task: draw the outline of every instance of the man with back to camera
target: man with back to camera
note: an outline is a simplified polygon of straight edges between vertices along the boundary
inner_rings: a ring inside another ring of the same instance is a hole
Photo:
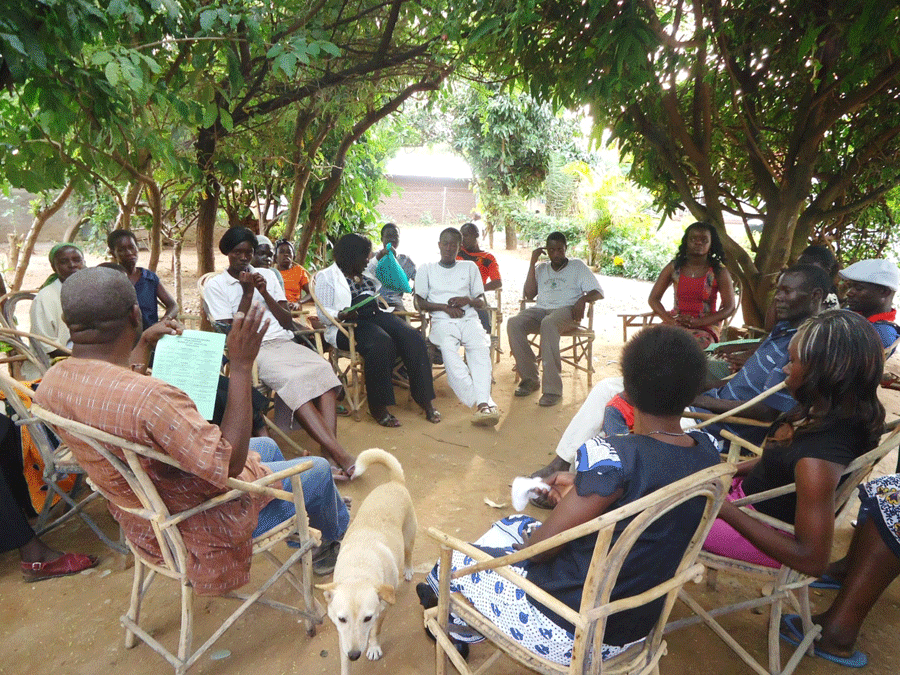
[[[231,372],[226,408],[220,427],[206,422],[183,390],[144,374],[150,351],[163,335],[180,333],[180,326],[172,320],[161,321],[141,333],[142,319],[133,285],[124,273],[100,267],[83,270],[69,278],[62,292],[63,313],[74,343],[72,357],[48,369],[34,399],[47,410],[166,454],[182,464],[184,472],[152,459],[145,463],[147,473],[172,511],[184,510],[230,490],[225,482],[229,476],[251,481],[288,467],[276,444],[269,438],[250,439],[252,367],[267,327],[260,306],[235,314],[227,339]],[[198,595],[218,595],[246,584],[249,577],[251,538],[293,515],[293,503],[247,494],[188,518],[179,527],[189,553],[187,574]],[[335,487],[328,461],[318,456],[291,461],[313,461],[313,468],[300,474],[310,525],[322,531],[324,555],[313,565],[318,573],[327,573],[337,555],[337,544],[350,522],[347,508]],[[128,495],[119,475],[92,446],[60,432],[92,480],[107,493]],[[109,508],[130,541],[152,558],[162,559],[158,545],[148,522],[109,503]]]
[[[539,247],[532,252],[531,260],[523,291],[524,300],[536,300],[535,306],[527,307],[508,321],[507,330],[510,346],[521,381],[515,392],[515,396],[527,396],[540,388],[543,392],[538,404],[544,407],[558,405],[562,395],[561,361],[559,343],[561,334],[574,330],[583,318],[587,304],[603,298],[603,292],[596,277],[582,260],[566,258],[566,237],[560,232],[553,232],[547,236],[546,247]],[[536,333],[541,335],[542,378],[539,382],[536,358],[526,336]],[[537,262],[545,253],[550,261]]]

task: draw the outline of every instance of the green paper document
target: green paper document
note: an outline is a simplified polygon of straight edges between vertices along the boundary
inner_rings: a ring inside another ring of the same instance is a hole
[[[374,296],[369,296],[359,302],[355,304],[343,311],[347,313],[354,311],[360,308],[377,299],[378,295],[372,295]]]
[[[185,330],[181,336],[164,335],[157,344],[153,362],[152,375],[182,390],[193,400],[204,419],[211,420],[214,412],[215,401],[226,336],[222,334],[193,330]]]

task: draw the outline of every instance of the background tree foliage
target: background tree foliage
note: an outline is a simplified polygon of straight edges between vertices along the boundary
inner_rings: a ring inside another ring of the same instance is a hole
[[[569,107],[589,103],[599,129],[610,127],[622,153],[633,155],[631,178],[651,190],[664,214],[685,207],[695,218],[712,221],[723,236],[731,270],[742,285],[745,318],[759,323],[781,267],[794,258],[815,233],[825,231],[838,240],[854,230],[866,208],[879,203],[900,178],[900,37],[898,4],[864,0],[792,2],[705,0],[478,0],[458,6],[451,34],[466,43],[475,61],[485,70],[526,84],[536,98]],[[738,216],[745,224],[751,250],[744,250],[723,230],[726,216]]]
[[[0,167],[8,183],[37,192],[60,190],[72,180],[103,184],[119,205],[118,225],[126,225],[138,204],[147,204],[152,221],[151,267],[156,264],[164,222],[188,209],[195,213],[201,272],[213,270],[213,232],[224,184],[229,191],[230,221],[247,217],[248,194],[265,201],[285,186],[291,201],[286,227],[290,235],[305,214],[300,254],[326,229],[352,148],[373,125],[399,109],[410,96],[437,88],[452,66],[452,46],[441,39],[443,19],[430,2],[403,0],[350,0],[338,4],[322,0],[232,0],[212,5],[192,0],[43,0],[7,9],[0,17],[0,77],[7,90],[0,102]],[[369,199],[372,193],[356,190],[349,195]]]

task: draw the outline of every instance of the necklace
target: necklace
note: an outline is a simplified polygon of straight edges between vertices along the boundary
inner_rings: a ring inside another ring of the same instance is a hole
[[[654,431],[648,432],[644,435],[664,435],[673,437],[677,437],[686,436],[687,434],[683,432],[679,433],[675,433],[661,430]]]

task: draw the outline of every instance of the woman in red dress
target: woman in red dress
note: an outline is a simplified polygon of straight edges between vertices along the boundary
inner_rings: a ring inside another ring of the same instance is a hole
[[[735,308],[735,294],[731,277],[724,265],[724,252],[716,230],[710,223],[696,222],[687,227],[675,258],[662,270],[651,291],[648,301],[651,308],[664,323],[680,325],[690,331],[703,348],[718,340],[722,321],[732,314]],[[667,311],[660,300],[671,283],[674,287],[675,302],[673,310]],[[721,298],[718,311],[715,304],[719,294]]]

